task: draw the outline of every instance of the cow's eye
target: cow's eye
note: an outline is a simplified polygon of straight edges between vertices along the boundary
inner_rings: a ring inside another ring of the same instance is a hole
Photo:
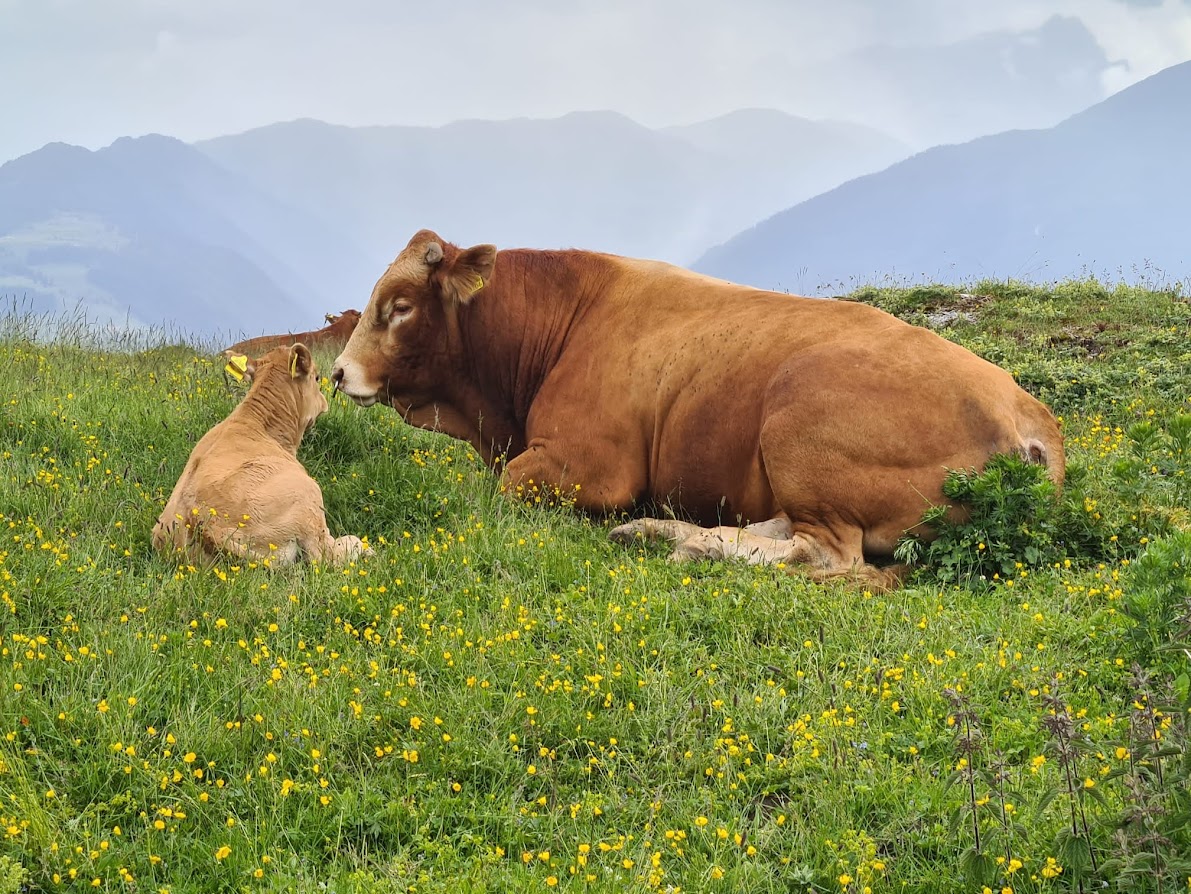
[[[412,312],[413,308],[411,304],[404,302],[398,302],[392,306],[390,313],[390,322],[398,321],[406,317]]]

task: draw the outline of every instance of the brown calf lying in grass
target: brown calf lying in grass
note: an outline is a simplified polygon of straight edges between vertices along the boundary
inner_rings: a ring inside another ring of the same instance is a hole
[[[152,533],[153,547],[169,555],[181,551],[193,561],[212,558],[221,551],[236,557],[279,565],[292,564],[303,555],[310,561],[342,564],[371,551],[357,536],[332,537],[327,527],[322,491],[296,457],[300,441],[328,406],[310,350],[299,342],[289,347],[278,347],[237,371],[251,383],[247,394],[229,416],[209,430],[196,445]]]

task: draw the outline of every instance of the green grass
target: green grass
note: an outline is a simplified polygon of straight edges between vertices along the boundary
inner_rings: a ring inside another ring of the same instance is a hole
[[[1085,526],[1063,555],[958,583],[928,566],[900,591],[880,595],[811,583],[780,570],[723,563],[670,566],[659,551],[610,545],[606,525],[558,508],[509,504],[467,445],[404,427],[390,410],[361,410],[338,398],[299,451],[325,492],[332,534],[367,534],[377,553],[349,568],[176,567],[151,552],[148,534],[196,439],[236,405],[211,346],[92,342],[66,328],[44,343],[18,314],[0,323],[0,357],[7,382],[0,407],[0,890],[236,891],[796,891],[1092,891],[1087,850],[1115,891],[1133,871],[1138,891],[1189,884],[1177,865],[1184,838],[1113,837],[1116,823],[1147,796],[1169,813],[1184,806],[1185,719],[1142,695],[1134,664],[1178,688],[1179,653],[1163,649],[1180,623],[1172,607],[1188,577],[1177,538],[1188,529],[1186,461],[1170,433],[1191,409],[1191,307],[1181,293],[1078,281],[1045,290],[994,282],[958,289],[864,290],[854,295],[919,323],[941,307],[971,310],[944,333],[1003,365],[1062,416],[1073,475],[1067,506]],[[1065,749],[1053,721],[1069,710],[1079,746]],[[1144,723],[1155,723],[1173,754],[1156,757]],[[1137,609],[1166,598],[1162,626]],[[1162,760],[1166,782],[1138,792]]]

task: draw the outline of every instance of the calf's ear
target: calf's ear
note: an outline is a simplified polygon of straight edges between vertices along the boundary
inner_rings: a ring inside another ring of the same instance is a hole
[[[455,256],[438,274],[444,299],[465,304],[490,282],[493,273],[497,250],[495,246],[490,244],[481,244],[459,252]]]
[[[223,353],[227,361],[224,369],[226,374],[239,381],[246,381],[250,384],[255,370],[255,365],[246,355],[236,354],[229,349]]]
[[[313,368],[313,359],[310,351],[303,343],[296,343],[291,347],[289,367],[291,378],[307,377]]]

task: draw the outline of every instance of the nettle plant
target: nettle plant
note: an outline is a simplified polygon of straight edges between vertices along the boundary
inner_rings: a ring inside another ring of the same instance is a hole
[[[1150,418],[1131,425],[1126,432],[1129,444],[1128,454],[1117,460],[1112,467],[1114,483],[1121,498],[1134,506],[1152,512],[1155,505],[1173,506],[1173,512],[1185,514],[1191,498],[1191,414],[1177,414],[1163,427]]]
[[[894,555],[900,562],[928,567],[941,582],[974,585],[1017,577],[1021,570],[1048,567],[1068,559],[1078,563],[1134,557],[1152,540],[1173,534],[1188,523],[1188,505],[1191,501],[1191,414],[1176,414],[1162,425],[1160,420],[1147,419],[1128,427],[1128,450],[1109,466],[1089,467],[1071,460],[1061,491],[1049,478],[1045,469],[1011,454],[995,454],[982,470],[949,470],[942,489],[947,498],[966,507],[970,517],[961,523],[951,519],[946,506],[930,507],[921,520],[936,536],[929,544],[914,534],[903,537]]]
[[[1055,802],[1067,821],[1054,843],[1055,872],[1063,872],[1075,891],[1097,889],[1162,893],[1191,878],[1191,581],[1191,531],[1175,529],[1185,508],[1191,417],[1179,415],[1164,429],[1142,422],[1129,429],[1130,453],[1111,468],[1111,478],[1131,482],[1136,487],[1103,513],[1085,492],[1088,474],[1076,466],[1060,494],[1042,469],[1012,456],[995,456],[982,472],[950,472],[943,493],[969,507],[970,519],[952,523],[943,508],[933,508],[923,518],[939,535],[930,543],[906,537],[898,547],[902,559],[931,565],[920,570],[947,581],[970,585],[1018,577],[1023,568],[1047,566],[1071,558],[1091,560],[1129,556],[1120,609],[1131,622],[1123,642],[1133,669],[1119,697],[1127,728],[1114,750],[1121,766],[1091,785],[1086,765],[1096,750],[1059,698],[1050,695],[1043,724],[1061,774],[1041,806]],[[955,780],[969,788],[973,842],[963,861],[972,882],[986,884],[998,874],[991,856],[998,851],[1011,862],[1014,828],[1005,819],[983,828],[977,816],[980,810],[995,812],[996,800],[977,799],[978,783],[997,791],[995,764],[978,765],[981,738],[979,720],[964,696],[952,695],[961,758]]]
[[[944,480],[943,495],[967,508],[969,516],[965,522],[951,520],[947,506],[934,506],[925,512],[921,522],[936,535],[929,543],[914,535],[903,536],[894,555],[900,562],[925,566],[942,582],[974,585],[1015,578],[1021,570],[1052,565],[1072,555],[1096,559],[1113,554],[1117,542],[1107,528],[1102,515],[1089,509],[1095,505],[1083,495],[1084,469],[1069,465],[1067,479],[1061,494],[1042,466],[1031,464],[1012,454],[993,455],[982,471],[950,470]]]

